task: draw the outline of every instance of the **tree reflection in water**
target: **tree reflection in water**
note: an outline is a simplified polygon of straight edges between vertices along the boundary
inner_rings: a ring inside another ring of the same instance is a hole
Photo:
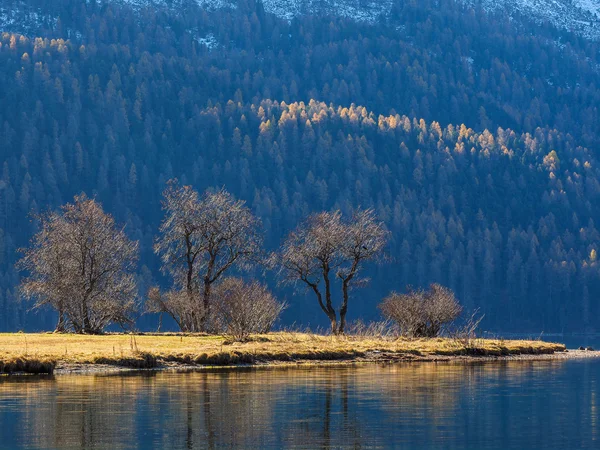
[[[547,441],[547,447],[596,439],[598,362],[519,362],[452,364],[417,363],[382,366],[370,365],[351,367],[216,370],[191,373],[170,373],[162,372],[113,376],[73,376],[6,378],[0,380],[1,447],[65,448],[109,447],[114,448],[211,448],[234,447],[358,448],[397,445],[420,447],[520,448]],[[579,382],[569,384],[574,376]]]

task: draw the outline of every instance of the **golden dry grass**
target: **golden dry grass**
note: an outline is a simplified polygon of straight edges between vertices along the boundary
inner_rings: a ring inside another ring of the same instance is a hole
[[[248,342],[228,342],[224,336],[189,335],[148,335],[113,334],[97,336],[67,334],[28,334],[22,333],[0,334],[0,372],[24,371],[29,372],[48,372],[57,364],[109,364],[143,368],[153,367],[170,362],[194,364],[221,365],[278,361],[363,359],[374,351],[400,356],[405,355],[486,355],[547,354],[565,350],[564,345],[536,341],[477,339],[466,344],[460,341],[445,338],[425,339],[388,339],[346,336],[342,337],[317,335],[304,333],[281,332],[255,336]]]

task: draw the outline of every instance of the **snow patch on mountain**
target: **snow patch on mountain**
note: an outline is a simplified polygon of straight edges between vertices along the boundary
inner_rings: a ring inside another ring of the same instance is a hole
[[[107,1],[111,1],[118,4],[127,5],[137,10],[145,8],[157,8],[166,9],[172,11],[178,11],[184,6],[197,5],[207,10],[213,10],[226,8],[235,9],[237,6],[234,0],[229,1],[227,0],[104,0]]]
[[[517,14],[532,19],[538,23],[548,22],[560,29],[565,29],[593,39],[600,39],[600,0],[456,0],[475,7],[480,4],[487,12],[501,12],[512,16]],[[358,22],[375,23],[382,17],[388,16],[392,8],[393,0],[263,0],[263,5],[266,12],[271,13],[283,19],[290,21],[296,17],[307,14],[314,15],[329,15],[347,18]],[[184,4],[194,3],[205,9],[212,10],[224,8],[236,8],[237,0],[111,0],[131,5],[136,8],[147,7],[165,7],[173,10]]]
[[[290,21],[295,17],[305,14],[327,14],[352,19],[357,21],[374,23],[380,16],[390,13],[393,0],[263,0],[263,5],[266,12]],[[112,0],[122,4],[126,4],[134,8],[139,9],[146,7],[160,7],[172,10],[186,3],[195,3],[204,9],[211,10],[226,8],[235,9],[237,5],[235,0]]]
[[[516,14],[527,17],[540,24],[549,23],[560,29],[571,31],[587,38],[596,40],[600,39],[600,0],[464,0],[469,4],[474,6],[481,4],[484,10],[491,12],[504,12],[512,16]]]
[[[237,6],[234,0],[230,1],[226,0],[114,0],[115,3],[125,4],[137,9],[148,7],[165,8],[175,10],[186,4],[196,4],[201,7],[208,10],[213,10],[227,8],[235,9]]]
[[[600,0],[574,0],[574,4],[583,10],[587,11],[594,15],[600,20]]]
[[[42,28],[53,28],[57,22],[57,18],[45,13],[40,8],[34,8],[23,1],[14,3],[9,7],[0,5],[0,33],[4,32],[17,33],[25,35],[29,35]]]
[[[203,37],[195,37],[196,42],[206,47],[210,50],[212,50],[218,47],[219,45],[218,41],[214,34],[210,33]]]
[[[367,0],[298,0],[294,1],[284,0],[263,0],[264,10],[284,19],[291,20],[295,17],[305,14],[327,14],[347,18],[361,22],[368,22],[372,23],[376,22],[378,18],[389,13],[392,6],[392,0],[381,0],[377,1]]]
[[[473,7],[481,5],[485,11],[507,15],[512,18],[523,17],[532,19],[538,23],[550,23],[560,29],[568,30],[594,40],[600,40],[600,0],[455,0]],[[382,18],[389,16],[394,0],[262,0],[265,11],[288,21],[302,15],[329,15],[347,18],[359,22],[375,24]],[[51,29],[56,22],[57,18],[49,16],[42,11],[31,6],[26,0],[22,0],[9,6],[0,5],[0,31],[15,32],[30,35],[42,28]],[[127,5],[136,10],[147,8],[168,10],[175,13],[179,11],[188,11],[188,7],[199,7],[209,11],[221,9],[236,9],[238,0],[102,0],[116,4]],[[208,45],[202,40],[202,45]]]

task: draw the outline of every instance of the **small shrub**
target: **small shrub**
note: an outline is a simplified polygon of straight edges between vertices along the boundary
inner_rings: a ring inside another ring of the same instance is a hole
[[[237,278],[227,278],[216,288],[215,297],[214,320],[218,322],[226,334],[230,335],[234,340],[245,340],[253,333],[268,333],[286,306],[277,300],[266,287],[257,282],[246,283],[242,280]]]
[[[173,290],[161,293],[159,287],[152,287],[148,292],[148,298],[146,302],[146,311],[150,313],[159,313],[159,326],[157,331],[160,331],[162,324],[162,314],[166,313],[173,318],[183,332],[197,331],[194,326],[204,315],[203,303],[197,297],[197,301],[191,301],[189,292]]]
[[[409,337],[435,337],[440,335],[444,328],[458,318],[462,312],[462,308],[451,290],[438,284],[432,284],[428,290],[415,290],[410,287],[406,294],[393,293],[384,299],[379,307],[385,317],[397,323],[402,334]]]

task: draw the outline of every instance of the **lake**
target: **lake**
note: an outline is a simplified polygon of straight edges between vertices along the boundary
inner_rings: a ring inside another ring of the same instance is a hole
[[[185,373],[162,372],[111,376],[65,375],[53,377],[0,377],[0,448],[239,448],[349,448],[516,449],[539,448],[547,449],[600,448],[599,399],[600,359],[583,360],[446,363],[408,363],[385,365],[219,370]]]

